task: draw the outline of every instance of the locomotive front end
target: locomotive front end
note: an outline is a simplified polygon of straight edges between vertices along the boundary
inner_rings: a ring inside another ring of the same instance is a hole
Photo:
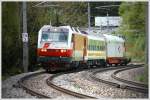
[[[38,62],[42,63],[42,64],[46,70],[50,70],[65,69],[66,66],[71,62],[72,54],[71,44],[70,43],[71,39],[70,34],[71,34],[69,29],[66,25],[66,27],[58,27],[44,26],[44,28],[43,26],[39,32],[38,41],[38,48],[37,52],[38,56]]]

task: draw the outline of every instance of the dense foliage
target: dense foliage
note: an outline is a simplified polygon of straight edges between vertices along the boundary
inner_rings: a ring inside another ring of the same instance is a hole
[[[142,75],[137,76],[137,79],[146,83],[147,85],[148,83],[148,66],[147,62],[148,54],[146,50],[148,45],[146,39],[148,38],[146,37],[148,33],[146,33],[146,21],[148,21],[146,17],[148,12],[147,11],[149,10],[146,10],[148,6],[147,7],[147,2],[128,2],[126,3],[122,3],[119,9],[119,14],[122,16],[123,20],[122,26],[120,28],[120,33],[122,33],[126,38],[126,44],[128,48],[127,50],[128,52],[128,56],[132,58],[132,60],[138,60],[144,62],[145,62],[145,73]]]
[[[146,17],[145,17],[147,12],[146,11],[146,1],[145,3],[143,2],[128,2],[130,3],[126,2],[128,3],[122,3],[119,10],[119,14],[122,16],[123,20],[122,26],[120,28],[120,33],[124,34],[127,40],[127,44],[128,50],[129,51],[128,56],[132,57],[132,59],[138,59],[142,61],[146,60],[145,59],[145,49],[146,43],[145,39],[146,35],[146,31],[145,27],[146,27],[145,23],[146,21]]]
[[[2,3],[2,70],[3,74],[9,73],[11,76],[13,72],[17,73],[21,72],[21,68],[22,62],[21,63],[22,53],[22,49],[21,44],[22,46],[21,37],[21,33],[20,14],[20,7],[19,3]]]

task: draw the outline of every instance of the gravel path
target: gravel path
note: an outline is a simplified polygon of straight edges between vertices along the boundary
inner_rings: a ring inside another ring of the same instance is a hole
[[[97,97],[98,98],[147,98],[148,96],[148,94],[145,94],[129,90],[125,89],[116,88],[105,84],[104,83],[96,82],[88,77],[92,73],[89,71],[83,71],[81,72],[74,73],[68,74],[67,74],[60,76],[55,79],[54,80],[55,84],[56,84],[67,89],[73,90],[73,91],[81,93],[86,94]],[[109,73],[105,74],[106,75]]]
[[[34,96],[29,95],[31,94],[26,93],[26,91],[24,89],[20,88],[19,83],[18,85],[18,81],[21,80],[19,79],[25,76],[26,75],[34,73],[32,72],[28,73],[25,73],[14,76],[11,77],[3,81],[2,82],[2,98],[37,98]]]

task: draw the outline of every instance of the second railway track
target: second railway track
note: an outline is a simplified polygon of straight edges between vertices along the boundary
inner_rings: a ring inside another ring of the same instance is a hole
[[[117,78],[117,74],[123,71],[133,69],[131,68],[124,68],[120,69],[114,72],[111,76],[113,78],[117,80],[127,84],[127,85],[124,86],[124,88],[133,90],[145,93],[148,93],[148,85],[136,82],[125,79],[118,77]],[[140,67],[142,67],[141,65]],[[137,68],[136,66],[135,68]]]
[[[127,89],[128,89],[144,93],[148,93],[148,86],[144,84],[139,84],[141,83],[134,82],[120,78],[116,76],[116,74],[122,71],[131,69],[140,67],[144,67],[141,65],[128,65],[128,67],[121,67],[117,68],[119,67],[114,67],[101,69],[97,71],[95,71],[89,76],[92,78],[97,81],[101,82],[114,86],[118,88]],[[96,77],[97,72],[98,73],[107,72],[105,71],[109,71],[111,70],[116,70],[116,71],[112,73],[110,77],[111,77],[118,81],[117,83],[115,80],[115,82],[111,80],[107,80]],[[121,81],[121,85],[120,83]]]

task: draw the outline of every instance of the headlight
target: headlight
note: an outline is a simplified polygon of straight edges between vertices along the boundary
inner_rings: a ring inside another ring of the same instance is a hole
[[[63,50],[60,51],[63,53]]]
[[[62,49],[61,50],[62,53],[67,51]]]
[[[40,50],[43,52],[47,52],[47,49],[43,48]]]

